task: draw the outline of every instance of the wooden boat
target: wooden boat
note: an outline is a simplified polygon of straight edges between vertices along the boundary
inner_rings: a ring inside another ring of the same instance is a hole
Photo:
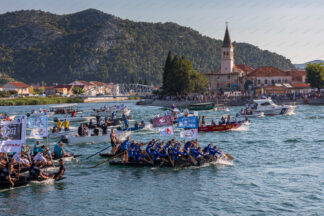
[[[14,188],[25,186],[29,184],[29,183],[33,183],[40,184],[44,182],[46,182],[49,180],[45,180],[33,179],[28,176],[22,176],[14,182]],[[12,188],[12,187],[9,181],[5,180],[0,182],[0,190],[3,190]],[[48,179],[53,181],[51,182],[55,182],[60,181],[66,178],[67,177],[62,177],[62,178],[58,180],[50,179]]]
[[[70,114],[74,112],[72,111],[74,111],[78,112],[77,107],[76,109],[77,104],[61,104],[59,105],[55,105],[48,107],[50,108],[50,112],[53,112],[55,114]]]
[[[242,126],[245,122],[246,121],[242,121],[240,122],[233,122],[229,124],[215,125],[216,126],[211,125],[207,125],[199,126],[198,128],[198,132],[220,132],[229,130],[234,129],[236,129]]]
[[[211,110],[215,108],[215,103],[213,102],[205,102],[207,103],[202,103],[194,104],[190,105],[189,108],[191,110],[195,110],[199,111],[202,110]]]

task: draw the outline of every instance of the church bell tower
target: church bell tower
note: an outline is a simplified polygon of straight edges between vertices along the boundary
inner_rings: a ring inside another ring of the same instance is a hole
[[[232,73],[233,72],[234,60],[234,48],[232,44],[227,24],[226,25],[226,29],[222,47],[221,50],[222,54],[221,55],[221,73],[224,74]]]

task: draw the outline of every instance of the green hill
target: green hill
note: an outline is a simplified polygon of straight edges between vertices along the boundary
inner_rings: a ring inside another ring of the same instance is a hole
[[[203,36],[198,32],[190,28],[180,26],[174,23],[152,23],[136,22],[121,19],[94,9],[90,9],[76,13],[67,15],[57,15],[46,12],[33,10],[12,12],[0,15],[0,73],[4,74],[15,79],[29,83],[34,83],[43,81],[50,84],[54,82],[67,83],[76,79],[121,82],[139,82],[145,80],[157,84],[162,82],[162,70],[168,51],[179,55],[185,55],[186,59],[191,60],[195,69],[201,73],[213,71],[220,66],[220,50],[222,41]],[[255,68],[261,66],[274,66],[282,69],[293,68],[291,61],[280,55],[267,51],[246,43],[232,43],[235,47],[235,63],[240,64],[244,63]]]

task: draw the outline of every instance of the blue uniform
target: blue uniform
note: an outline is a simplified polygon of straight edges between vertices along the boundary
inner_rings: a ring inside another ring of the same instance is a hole
[[[129,142],[130,141],[126,140],[122,143],[121,149],[122,147],[122,150],[128,150],[129,148]]]
[[[197,160],[199,155],[200,155],[204,156],[205,155],[201,153],[201,152],[194,148],[192,148],[190,149],[191,153],[191,156],[195,158]]]
[[[125,127],[128,127],[128,120],[126,118],[124,121]]]
[[[151,155],[151,149],[153,146],[153,144],[149,145],[147,145],[146,150],[147,154],[150,155]]]
[[[222,153],[216,149],[210,149],[209,153],[210,155],[215,156],[217,154],[221,155]]]
[[[141,158],[145,158],[145,155],[144,155],[139,152],[139,149],[136,149],[134,152],[133,157],[135,162],[136,160],[136,162]]]
[[[54,155],[57,157],[62,157],[63,155],[63,148],[57,144],[54,146]]]

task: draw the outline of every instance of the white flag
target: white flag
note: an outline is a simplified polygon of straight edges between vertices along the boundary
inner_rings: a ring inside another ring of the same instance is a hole
[[[159,129],[160,133],[160,136],[170,136],[174,135],[174,132],[173,127],[164,127],[166,128],[161,128]]]
[[[186,139],[197,139],[198,137],[198,130],[196,129],[187,129],[189,130],[184,130],[180,132],[180,137]]]

